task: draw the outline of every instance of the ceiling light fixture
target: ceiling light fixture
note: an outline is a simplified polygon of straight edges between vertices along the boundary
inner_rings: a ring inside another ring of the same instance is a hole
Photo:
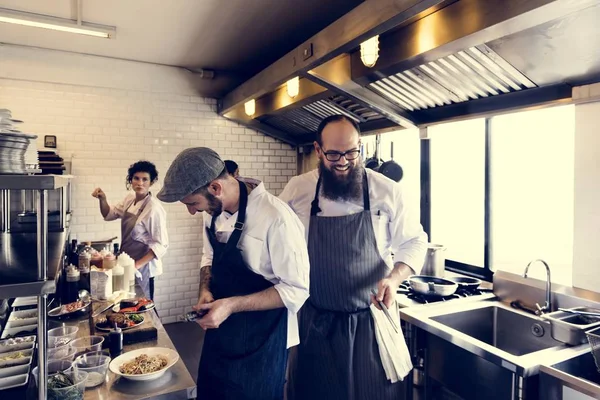
[[[252,99],[250,100],[244,104],[245,112],[250,117],[254,115],[255,111],[255,101],[256,100]]]
[[[374,66],[379,56],[379,36],[377,35],[360,44],[360,54],[361,60],[365,66],[370,68]]]
[[[114,38],[116,33],[116,27],[85,23],[81,21],[80,7],[78,7],[78,20],[67,19],[38,14],[0,8],[0,22],[15,24],[25,26],[41,28],[65,32],[74,33],[103,38]]]
[[[286,85],[287,87],[287,93],[289,97],[294,98],[299,94],[299,77],[295,77],[289,80],[288,80]]]

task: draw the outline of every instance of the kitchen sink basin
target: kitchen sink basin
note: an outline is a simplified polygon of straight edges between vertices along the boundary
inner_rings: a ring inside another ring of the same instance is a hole
[[[435,321],[514,356],[520,356],[557,346],[563,345],[551,337],[550,324],[534,317],[496,306],[491,305],[486,307],[447,314],[429,318]]]

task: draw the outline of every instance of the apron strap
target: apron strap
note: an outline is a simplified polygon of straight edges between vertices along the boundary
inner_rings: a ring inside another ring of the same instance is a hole
[[[363,172],[362,186],[363,192],[363,205],[364,211],[370,211],[370,203],[368,187],[367,173],[365,169]],[[322,180],[321,176],[319,176],[316,187],[315,195],[313,200],[311,203],[311,211],[310,215],[315,216],[322,211],[319,206],[319,202],[318,197],[321,185]]]
[[[234,229],[227,243],[227,249],[234,248],[236,247],[239,241],[244,225],[245,221],[247,204],[248,196],[247,188],[244,182],[238,181],[240,190],[240,196],[238,214]],[[215,222],[217,217],[213,217],[211,221],[211,226],[207,231],[209,234],[209,239],[213,239],[216,240],[216,229]]]
[[[241,236],[245,221],[248,196],[247,187],[242,181],[238,181],[240,190],[240,196],[238,213],[237,220],[234,226],[234,230],[231,235],[227,243],[227,247],[233,248],[237,247],[237,245]]]

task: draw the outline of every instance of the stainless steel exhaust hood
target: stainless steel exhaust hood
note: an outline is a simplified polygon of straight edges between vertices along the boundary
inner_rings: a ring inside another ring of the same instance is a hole
[[[521,90],[536,87],[535,84],[486,46],[473,47],[392,75],[369,84],[369,88],[408,111],[413,111],[447,105]]]
[[[283,63],[297,61],[285,57],[223,99],[220,104],[221,114],[272,135],[278,135],[290,144],[300,145],[311,141],[319,122],[326,116],[337,113],[346,113],[369,132],[418,126],[425,126],[450,120],[486,115],[550,103],[570,101],[572,86],[600,81],[600,58],[597,54],[600,44],[600,2],[596,0],[502,0],[413,1],[397,0],[405,19],[397,18],[394,25],[374,25],[370,31],[347,39],[344,52],[332,51],[318,56],[302,63],[292,73],[303,77],[305,94],[282,102],[281,86],[259,98],[272,98],[254,118],[236,118],[240,113],[236,111],[251,94],[241,89],[257,86],[256,77],[266,84],[269,72],[273,72],[273,84],[281,84],[275,77],[281,72]],[[372,33],[380,33],[380,50],[378,62],[371,68],[363,66],[357,46]],[[335,22],[336,26],[350,26],[359,16],[353,12]],[[324,36],[332,40],[331,29],[312,38],[311,43],[319,44]],[[376,2],[387,3],[392,0],[370,0],[372,6]]]

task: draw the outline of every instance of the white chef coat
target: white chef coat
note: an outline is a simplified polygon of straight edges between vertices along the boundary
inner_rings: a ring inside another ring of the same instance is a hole
[[[145,203],[144,208],[138,218],[135,226],[132,232],[132,238],[148,246],[154,253],[157,256],[149,262],[150,270],[150,277],[155,277],[161,275],[163,271],[161,258],[165,255],[169,244],[167,229],[167,220],[166,213],[159,200],[150,194],[147,202],[144,200],[135,204],[135,193],[131,193],[126,196],[124,200],[114,206],[110,206],[109,212],[105,218],[105,221],[112,221],[123,217],[125,211],[133,214],[137,214],[141,206]]]
[[[391,180],[378,172],[366,169],[368,182],[370,203],[374,231],[379,251],[382,258],[391,270],[396,262],[402,262],[408,265],[418,274],[422,268],[427,248],[427,236],[420,223],[418,212],[406,208],[402,185]],[[314,198],[318,176],[318,170],[314,170],[299,176],[293,177],[285,187],[279,198],[288,203],[300,218],[305,227],[306,237],[308,238],[310,219],[311,203]],[[319,196],[319,206],[322,211],[318,216],[333,217],[354,214],[363,211],[363,197],[350,201],[333,201],[322,197],[322,187]]]
[[[245,178],[237,178],[244,182],[257,185],[249,194],[246,212],[246,220],[238,245],[245,262],[253,272],[261,275],[274,285],[288,311],[288,325],[287,348],[299,344],[297,313],[309,295],[309,261],[303,225],[291,209],[282,201],[267,191],[261,181]],[[217,239],[221,242],[225,243],[233,232],[238,213],[230,214],[224,211],[216,218],[215,225]],[[213,250],[205,230],[211,226],[212,217],[205,211],[204,216],[202,267],[212,265]]]

